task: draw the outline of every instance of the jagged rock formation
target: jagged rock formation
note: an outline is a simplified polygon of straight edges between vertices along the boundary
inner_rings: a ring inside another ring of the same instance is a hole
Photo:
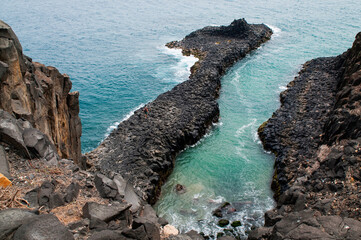
[[[310,61],[305,64],[298,77],[288,85],[288,89],[281,94],[281,107],[275,112],[271,118],[260,127],[259,134],[265,148],[276,154],[275,171],[272,185],[277,203],[277,208],[265,214],[265,227],[252,232],[248,239],[257,239],[261,238],[272,239],[361,239],[360,189],[361,185],[361,89],[361,33],[359,33],[351,49],[339,56],[330,58],[321,58]]]
[[[56,147],[59,155],[63,158],[72,158],[78,163],[81,157],[81,145],[80,141],[81,131],[81,124],[79,116],[79,92],[68,93],[73,85],[66,74],[60,74],[56,68],[52,67],[47,67],[39,63],[34,62],[28,57],[23,54],[21,44],[12,29],[5,23],[0,20],[0,108],[17,117],[29,121],[33,127],[46,134]]]
[[[119,124],[116,130],[111,133],[98,148],[87,154],[89,160],[98,166],[100,170],[106,174],[113,171],[119,173],[126,179],[133,183],[143,199],[151,203],[155,202],[160,192],[160,188],[173,169],[175,156],[188,145],[196,143],[206,132],[210,125],[218,120],[219,110],[216,100],[221,84],[220,80],[225,71],[238,60],[270,38],[273,31],[263,24],[253,25],[249,24],[243,19],[233,21],[229,27],[207,27],[192,33],[179,42],[171,42],[166,46],[183,49],[183,54],[193,54],[200,59],[192,68],[192,74],[188,80],[178,85],[171,90],[158,96],[157,99],[147,105],[149,111],[148,115],[139,109],[127,120]]]

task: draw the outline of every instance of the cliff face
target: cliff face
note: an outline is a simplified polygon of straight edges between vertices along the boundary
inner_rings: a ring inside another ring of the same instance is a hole
[[[70,158],[79,163],[81,156],[81,145],[80,141],[81,131],[81,124],[79,116],[79,92],[68,93],[73,85],[66,74],[60,74],[56,68],[52,67],[47,67],[39,63],[33,62],[30,58],[23,55],[21,44],[12,29],[5,23],[0,20],[0,108],[16,116],[16,118],[21,118],[29,121],[31,125],[47,135],[53,142],[57,149],[59,156],[63,158]]]
[[[288,89],[281,94],[281,106],[266,123],[260,127],[259,134],[265,148],[275,153],[275,172],[272,185],[277,203],[277,208],[265,214],[265,228],[258,229],[250,235],[250,239],[256,239],[261,236],[272,239],[311,239],[315,238],[330,239],[361,239],[360,191],[361,183],[361,94],[360,90],[361,78],[361,33],[359,33],[351,49],[336,57],[315,59],[306,63],[297,77],[288,85]]]
[[[110,134],[99,147],[86,156],[103,172],[109,175],[112,171],[119,173],[136,187],[144,200],[154,203],[160,193],[160,188],[173,169],[175,156],[187,146],[196,143],[206,132],[210,125],[218,120],[219,110],[216,99],[221,85],[220,80],[226,69],[271,37],[272,32],[266,25],[251,25],[242,19],[233,22],[229,27],[208,27],[194,32],[181,41],[167,44],[168,47],[175,47],[183,49],[184,54],[194,54],[201,59],[192,68],[192,74],[188,80],[178,85],[171,90],[157,97],[157,99],[147,105],[149,113],[145,114],[142,109],[135,111],[133,116],[118,125],[117,129]]]

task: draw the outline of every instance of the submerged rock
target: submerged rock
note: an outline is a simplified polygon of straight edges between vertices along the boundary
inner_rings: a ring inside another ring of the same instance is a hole
[[[180,184],[177,184],[175,187],[175,189],[178,194],[182,194],[186,192],[187,190],[185,186]]]
[[[239,221],[233,221],[231,224],[232,227],[237,227],[242,226],[241,222]]]
[[[223,227],[227,226],[229,224],[229,220],[225,219],[222,219],[218,221],[218,226]]]

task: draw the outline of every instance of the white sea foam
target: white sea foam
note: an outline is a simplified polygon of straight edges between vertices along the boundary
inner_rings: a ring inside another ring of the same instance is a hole
[[[254,126],[255,126],[257,119],[252,119],[250,123],[247,124],[242,126],[236,131],[236,135],[234,136],[239,137],[246,131],[246,129],[253,127]]]
[[[262,143],[259,137],[258,132],[258,128],[256,128],[252,130],[252,134],[253,140],[256,144],[262,145]]]
[[[192,55],[188,56],[184,56],[181,49],[167,48],[169,47],[163,46],[159,48],[163,54],[169,55],[177,59],[178,63],[174,66],[171,67],[172,70],[174,74],[175,78],[174,77],[175,82],[182,82],[188,79],[190,72],[191,67],[198,61],[198,58],[197,58]]]
[[[124,118],[119,121],[117,121],[107,128],[106,133],[104,135],[104,139],[102,141],[107,137],[108,137],[111,132],[117,128],[120,123],[128,119],[133,115],[136,110],[144,106],[146,104],[142,103],[141,104],[131,110]]]
[[[282,91],[287,90],[287,86],[279,86],[279,89]]]
[[[219,121],[211,124],[213,125],[211,126],[218,127],[219,126],[223,126],[223,122]]]
[[[194,144],[189,146],[190,147],[186,147],[186,149],[188,148],[192,148],[197,146],[201,144],[205,139],[211,136],[212,136],[213,132],[214,131],[208,130],[208,132],[198,141]]]
[[[280,36],[280,35],[282,31],[281,29],[275,26],[268,24],[266,24],[268,27],[272,29],[273,33],[272,37],[276,37]]]

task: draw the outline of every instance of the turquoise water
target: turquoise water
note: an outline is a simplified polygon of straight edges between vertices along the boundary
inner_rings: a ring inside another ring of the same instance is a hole
[[[165,48],[166,42],[183,38],[187,34],[206,25],[227,25],[234,19],[244,17],[250,23],[265,23],[274,28],[276,33],[269,42],[240,62],[223,77],[220,101],[221,120],[198,145],[187,148],[178,158],[175,170],[164,188],[162,197],[156,206],[157,212],[183,231],[193,228],[210,233],[219,231],[212,222],[213,218],[210,213],[222,201],[237,203],[240,210],[230,218],[243,221],[242,232],[252,224],[261,224],[263,212],[273,206],[272,194],[269,188],[272,173],[273,157],[263,151],[256,134],[257,127],[279,107],[278,95],[295,75],[303,62],[316,57],[337,55],[350,47],[357,32],[361,31],[361,5],[355,1],[313,0],[295,1],[278,0],[270,1],[242,1],[220,0],[215,3],[210,1],[164,1],[143,1],[89,0],[35,1],[3,0],[0,9],[0,18],[12,26],[23,46],[24,52],[36,61],[55,66],[62,72],[69,74],[73,82],[73,90],[80,91],[80,113],[83,125],[82,148],[84,153],[96,147],[118,122],[127,117],[134,110],[187,78],[189,68],[193,61]],[[177,182],[186,185],[188,192],[177,196],[172,189]]]

